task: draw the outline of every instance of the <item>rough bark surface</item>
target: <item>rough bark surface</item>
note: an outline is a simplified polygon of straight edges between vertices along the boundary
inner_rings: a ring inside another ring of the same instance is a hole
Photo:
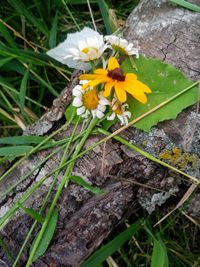
[[[185,182],[183,187],[180,176],[162,167],[157,165],[113,140],[109,140],[105,146],[101,145],[77,161],[73,170],[73,174],[82,176],[93,185],[97,185],[104,189],[105,193],[101,195],[94,195],[82,187],[72,183],[64,190],[58,204],[59,212],[59,218],[54,238],[45,255],[35,262],[32,266],[79,266],[85,259],[104,239],[111,231],[131,213],[136,213],[137,209],[145,208],[150,214],[157,206],[161,206],[169,199],[175,199],[174,206],[177,202],[176,197],[180,198],[189,184]],[[200,14],[195,13],[175,6],[166,1],[148,0],[143,0],[128,18],[125,31],[126,37],[137,44],[146,56],[157,57],[178,67],[189,77],[195,80],[200,79]],[[122,134],[127,139],[148,152],[157,157],[163,152],[167,150],[173,154],[173,148],[179,147],[182,151],[178,164],[183,163],[183,170],[197,177],[199,176],[200,130],[200,117],[194,107],[181,113],[176,120],[163,123],[152,129],[150,133],[146,133],[133,129],[129,129]],[[24,174],[30,171],[50,153],[53,149],[40,152],[28,159],[4,180],[0,185],[0,215],[2,216],[35,182],[48,173],[59,164],[62,153],[58,153],[42,165],[40,169],[34,172],[19,185],[15,189],[9,196],[4,196],[4,192],[20,179]],[[25,134],[32,134],[45,135],[62,125],[62,119],[66,106],[71,102],[71,90],[77,82],[77,72],[71,83],[54,102],[52,108],[34,125],[26,129]],[[15,216],[1,231],[2,238],[7,243],[12,254],[16,256],[33,221],[20,210]],[[26,201],[25,206],[39,209],[53,177],[51,175],[36,192]],[[197,193],[188,209],[189,214],[197,219],[200,217],[200,194]],[[0,252],[0,266],[8,266],[12,265],[2,249]],[[99,140],[103,136],[95,136],[90,138],[84,146],[88,147]],[[23,266],[28,256],[29,248],[26,248],[19,264]],[[55,138],[59,139],[70,134],[70,128]],[[33,231],[36,235],[39,227]],[[113,132],[117,126],[112,128]],[[63,178],[61,173],[59,179]]]

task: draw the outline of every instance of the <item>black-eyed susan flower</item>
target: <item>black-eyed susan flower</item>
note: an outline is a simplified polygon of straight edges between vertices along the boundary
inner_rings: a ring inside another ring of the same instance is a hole
[[[128,108],[128,104],[124,104],[120,103],[116,97],[114,96],[112,100],[111,107],[112,111],[113,111],[111,115],[109,116],[107,116],[107,120],[113,120],[117,117],[119,120],[121,125],[123,125],[128,124],[128,120],[131,116],[131,112],[127,111],[126,109]]]
[[[107,42],[109,43],[111,48],[117,52],[118,52],[124,55],[132,56],[134,55],[137,59],[139,56],[139,54],[138,49],[135,48],[133,44],[134,43],[130,43],[125,39],[112,35],[109,35],[104,37]]]
[[[84,118],[88,118],[89,115],[92,114],[93,118],[99,118],[99,119],[103,118],[104,114],[106,110],[106,106],[110,104],[110,103],[107,99],[103,97],[102,93],[98,93],[97,89],[93,87],[89,87],[85,90],[83,90],[82,85],[78,85],[74,87],[73,92],[74,99],[72,105],[76,107],[77,109],[77,115],[78,115]],[[82,81],[82,83],[86,83],[88,81]]]
[[[95,31],[85,26],[82,31],[70,34],[68,34],[66,40],[58,45],[58,46],[48,51],[47,54],[56,60],[62,63],[67,65],[68,67],[83,70],[88,70],[92,67],[87,62],[100,58],[102,54],[108,46],[105,43],[102,35]]]
[[[96,86],[101,83],[105,84],[104,91],[104,97],[106,97],[110,96],[112,88],[114,88],[117,97],[120,102],[122,103],[126,102],[127,97],[127,93],[130,93],[129,94],[140,102],[144,104],[147,102],[147,98],[145,94],[146,93],[151,93],[151,89],[146,85],[138,80],[136,75],[132,73],[128,73],[124,74],[116,58],[112,57],[111,57],[108,62],[108,69],[96,69],[93,74],[84,74],[80,75],[79,79],[82,80],[89,80],[89,82],[83,85],[83,89],[85,89],[89,86]]]

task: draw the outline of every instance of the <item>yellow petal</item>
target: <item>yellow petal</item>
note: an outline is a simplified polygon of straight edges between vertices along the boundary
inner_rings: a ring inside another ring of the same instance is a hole
[[[137,80],[137,82],[136,80],[134,84],[139,90],[140,88],[143,92],[147,93],[151,93],[152,92],[150,88],[148,86],[141,82]]]
[[[94,87],[101,83],[102,83],[104,82],[100,79],[96,79],[91,81],[90,81],[82,86],[83,89],[85,89],[90,86]]]
[[[128,85],[128,88],[130,85],[133,89],[134,90],[139,90],[146,93],[150,93],[152,92],[150,88],[148,86],[141,82],[137,80],[131,80],[133,81],[127,80],[126,81]]]
[[[108,70],[110,71],[120,67],[118,62],[116,58],[115,57],[111,57],[108,62]]]
[[[132,73],[127,73],[126,75],[126,79],[125,77],[126,81],[128,81],[129,82],[137,80],[137,75],[136,75]]]
[[[95,74],[82,74],[79,76],[79,80],[93,80],[97,78],[99,76]]]
[[[107,76],[108,71],[104,69],[97,69],[93,72],[95,72],[95,74],[103,75]]]
[[[112,87],[114,86],[114,83],[113,82],[109,82],[105,84],[105,88],[104,93],[103,92],[104,97],[108,97],[110,95]]]
[[[115,83],[114,88],[115,86],[115,90],[118,100],[122,103],[124,103],[126,101],[127,97],[126,93],[122,86],[120,86],[120,83]]]
[[[146,104],[147,100],[147,98],[145,94],[143,93],[142,93],[138,95],[134,94],[131,94],[134,98],[143,104]]]
[[[130,94],[136,99],[140,102],[144,104],[147,102],[147,98],[145,94],[144,95],[144,90],[140,89],[138,85],[138,81],[136,80],[135,79],[134,83],[131,83],[125,82],[125,90]],[[139,83],[143,85],[143,84],[139,82]]]

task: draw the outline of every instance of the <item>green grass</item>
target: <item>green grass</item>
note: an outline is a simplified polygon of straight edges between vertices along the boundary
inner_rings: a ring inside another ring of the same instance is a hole
[[[0,7],[0,66],[1,70],[0,79],[0,138],[21,135],[23,128],[37,120],[51,105],[53,100],[69,82],[73,70],[51,59],[46,55],[46,51],[65,39],[67,33],[73,32],[86,26],[92,27],[92,22],[86,1],[82,0],[71,1],[49,0],[45,1],[33,0],[5,0]],[[200,267],[199,244],[200,233],[199,228],[181,213],[175,212],[160,225],[154,228],[153,225],[163,217],[162,211],[158,210],[150,216],[145,213],[139,216],[142,221],[142,224],[132,216],[127,223],[116,228],[91,258],[87,260],[83,266],[112,266],[108,255],[120,266],[149,267],[157,258],[166,265],[166,253],[170,267]],[[5,139],[0,139],[0,164],[8,164],[8,160],[15,159],[16,166],[30,155],[41,149],[49,147],[56,146],[57,151],[63,150],[68,151],[70,156],[76,152],[75,145],[69,148],[70,142],[75,142],[85,135],[87,129],[78,136],[74,134],[69,138],[58,142],[52,141],[53,135],[48,138],[34,138],[30,140],[17,137]],[[115,29],[116,25],[112,16],[108,19],[108,14],[115,14],[122,25],[132,9],[136,6],[139,1],[128,0],[122,1],[111,0],[103,1],[90,1],[97,28],[100,32],[105,33]],[[29,232],[17,258],[13,259],[6,244],[0,239],[1,250],[3,248],[15,267],[26,244],[31,237],[37,223],[43,223],[44,218],[39,214],[44,210],[55,185],[56,177],[69,160],[63,158],[58,169],[53,170],[54,180],[43,203],[39,213],[33,210],[26,209],[25,203],[29,195],[37,189],[47,177],[43,177],[41,181],[35,184],[10,210],[6,217],[0,220],[0,226],[4,225],[7,219],[11,218],[17,210],[21,209],[35,220]],[[49,216],[49,222],[55,218],[52,229],[48,228],[48,236],[53,235],[56,220],[54,211]],[[35,247],[38,256],[45,251],[43,246],[40,251]],[[78,183],[88,188],[90,187],[78,178]],[[5,194],[11,193],[17,184],[7,190]],[[37,169],[54,153],[38,164]],[[19,145],[23,145],[24,151],[18,149]],[[110,13],[109,7],[114,9],[114,13]],[[14,152],[12,145],[18,145]],[[43,236],[40,231],[37,236]],[[95,188],[90,189],[94,191],[99,191]],[[28,177],[24,176],[20,182]],[[56,202],[51,205],[55,206]]]

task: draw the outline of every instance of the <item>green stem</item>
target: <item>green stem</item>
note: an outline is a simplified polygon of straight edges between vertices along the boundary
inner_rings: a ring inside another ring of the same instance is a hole
[[[41,180],[35,183],[32,188],[31,188],[22,196],[20,200],[19,200],[22,205],[38,187],[51,175],[55,173],[57,171],[63,168],[68,164],[83,156],[98,146],[105,142],[111,138],[115,138],[115,135],[108,132],[102,129],[98,129],[98,133],[102,133],[107,136],[106,137],[102,139],[80,153],[76,156],[64,163],[63,165],[56,168],[52,171],[50,172],[46,175],[41,178]],[[139,153],[141,152],[141,154],[154,161],[154,159],[155,159],[157,163],[168,168],[172,169],[176,172],[188,178],[197,184],[199,184],[200,183],[199,179],[198,179],[183,172],[175,168],[164,162],[157,159],[133,145],[131,145],[137,148]],[[0,228],[7,222],[12,214],[16,211],[18,207],[17,203],[15,203],[9,210],[0,220]],[[130,146],[131,144],[125,140],[127,145]]]
[[[19,180],[6,191],[1,195],[0,196],[0,200],[2,199],[8,194],[16,187],[28,177],[42,165],[50,158],[57,153],[62,150],[66,143],[67,141],[68,143],[71,138],[72,137],[64,139],[63,139],[47,146],[46,147],[44,146],[40,148],[39,149],[37,152],[41,150],[42,150],[56,146],[63,145],[51,153],[45,158],[41,161],[29,172]],[[84,131],[79,134],[75,136],[74,137],[72,141],[74,142],[79,139],[83,134],[84,136],[85,131]],[[59,166],[57,169],[56,167],[56,171],[60,170]],[[51,172],[47,178],[53,173]],[[61,167],[62,169],[62,166]]]
[[[200,184],[200,180],[192,176],[187,174],[180,170],[158,159],[154,157],[150,154],[144,151],[136,146],[132,144],[128,141],[123,138],[119,136],[113,136],[114,139],[127,146],[131,149],[137,152],[147,158],[154,162],[155,162],[176,172],[190,179],[198,185]],[[112,134],[111,133],[103,129],[98,129],[99,133],[103,134],[108,136]]]
[[[21,178],[7,190],[0,196],[0,200],[1,200],[15,188],[28,177],[42,165],[49,159],[54,155],[56,154],[63,149],[63,145],[62,147],[60,147],[51,153],[41,161],[29,172],[24,176]]]
[[[13,267],[16,267],[18,261],[28,241],[31,236],[32,233],[35,228],[36,224],[37,226],[37,221],[34,221],[33,226],[32,224],[31,228],[26,236],[26,237],[23,243],[17,256],[13,265]],[[41,214],[44,210],[48,199],[57,180],[57,178],[59,174],[60,170],[58,170],[55,174],[52,182],[50,187],[44,200],[41,208],[40,209],[39,214]],[[70,145],[73,141],[74,137],[79,121],[78,121],[75,126],[71,135],[70,138],[67,139],[67,143],[64,145],[66,146],[63,154],[62,157],[61,161],[59,165],[60,166],[64,163],[66,155]]]
[[[0,181],[1,181],[9,174],[21,163],[26,159],[32,154],[37,151],[40,147],[53,137],[60,132],[69,126],[70,122],[71,121],[69,121],[60,128],[54,132],[46,138],[39,144],[35,147],[28,153],[14,164],[13,165],[13,166],[9,168],[7,172],[6,172],[0,177]]]
[[[56,193],[50,207],[44,222],[31,251],[29,258],[27,262],[26,267],[30,266],[31,265],[36,251],[40,243],[43,236],[48,225],[48,223],[51,217],[56,204],[62,192],[64,186],[69,182],[70,178],[71,171],[73,167],[74,163],[74,161],[71,161],[68,166]],[[72,157],[72,159],[76,157],[82,148],[89,135],[96,124],[98,120],[97,119],[93,119],[90,124],[85,134],[78,145],[77,146]]]

